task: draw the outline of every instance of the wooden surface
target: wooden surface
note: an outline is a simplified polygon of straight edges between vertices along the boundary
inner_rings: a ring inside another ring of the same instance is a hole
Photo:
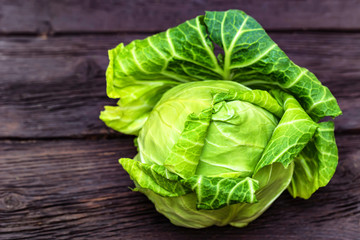
[[[270,1],[211,1],[193,0],[184,2],[159,0],[109,1],[94,0],[90,1],[0,0],[0,239],[220,239],[360,239],[360,1],[345,0],[299,1],[274,0]],[[336,95],[344,115],[336,119],[336,136],[340,154],[339,165],[334,177],[328,186],[319,190],[309,200],[293,199],[285,192],[262,216],[245,228],[241,229],[230,227],[212,227],[205,230],[193,230],[174,226],[164,217],[156,212],[152,204],[142,195],[128,189],[132,182],[116,161],[121,157],[133,157],[136,153],[131,136],[126,136],[110,130],[98,119],[99,111],[106,105],[116,103],[106,97],[104,72],[108,63],[106,51],[121,42],[127,43],[135,39],[142,38],[182,22],[207,10],[222,10],[231,8],[240,8],[252,15],[268,30],[270,35],[295,63],[310,69]]]
[[[307,0],[273,0],[269,1],[229,0],[190,0],[186,1],[170,0],[92,0],[64,0],[60,1],[52,0],[1,0],[4,6],[0,10],[1,22],[0,31],[4,33],[51,33],[82,33],[87,32],[110,33],[122,31],[131,32],[141,32],[158,31],[179,24],[188,19],[203,14],[205,10],[225,10],[233,8],[242,10],[254,17],[267,29],[272,30],[314,29],[341,30],[360,30],[360,19],[359,8],[360,0],[323,0],[319,1]]]

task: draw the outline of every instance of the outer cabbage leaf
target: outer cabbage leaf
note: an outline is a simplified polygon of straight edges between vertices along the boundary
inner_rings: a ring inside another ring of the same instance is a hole
[[[230,89],[229,92],[219,92],[214,94],[213,99],[213,104],[215,104],[222,101],[236,101],[236,100],[249,102],[262,108],[268,111],[276,116],[280,118],[283,115],[284,111],[283,109],[273,97],[266,91],[259,90],[239,91],[235,91],[234,89]]]
[[[158,194],[165,197],[174,197],[183,195],[190,192],[192,191],[184,187],[181,183],[181,178],[177,175],[170,172],[163,166],[157,165],[155,164],[151,165],[143,163],[127,158],[123,158],[118,161],[129,174],[134,181],[142,188],[149,189]]]
[[[275,44],[256,20],[243,12],[238,10],[230,10],[225,12],[206,12],[204,20],[208,30],[210,38],[224,50],[224,73],[225,79],[241,82],[243,84],[249,86],[259,85],[264,89],[268,84],[268,89],[278,87],[289,92],[298,99],[306,111],[313,119],[317,120],[327,116],[336,117],[342,113],[335,99],[327,87],[323,86],[314,75],[306,69],[300,67],[293,63],[279,47]]]
[[[106,123],[106,125],[115,130],[128,134],[137,135],[139,131],[147,119],[150,112],[161,97],[168,89],[176,85],[177,84],[170,81],[156,81],[142,82],[134,82],[128,86],[123,88],[118,92],[123,96],[118,102],[118,106],[105,106],[105,111],[102,111],[99,118]]]
[[[207,132],[208,127],[210,123],[212,112],[212,107],[204,110],[198,114],[190,114],[186,120],[184,129],[181,134],[177,142],[173,147],[167,159],[165,160],[164,165],[167,169],[175,173],[184,178],[188,178],[194,175],[196,171],[200,158],[201,153],[203,148],[205,139]]]
[[[338,152],[334,135],[334,126],[333,122],[320,122],[313,138],[306,146],[300,155],[295,158],[295,168],[293,177],[288,189],[293,197],[299,197],[307,199],[320,187],[326,186],[335,172],[338,161]]]
[[[178,197],[190,193],[191,190],[195,192],[197,197],[197,208],[200,209],[215,210],[233,204],[245,202],[249,203],[253,203],[257,202],[255,194],[259,187],[259,185],[257,181],[248,177],[246,178],[236,178],[210,177],[195,175],[185,179],[183,179],[176,174],[170,172],[163,166],[155,164],[151,165],[127,158],[123,158],[118,161],[129,174],[138,187],[133,190],[148,189],[157,194],[164,197]]]
[[[311,119],[294,97],[284,92],[278,91],[272,91],[272,93],[275,97],[283,106],[285,112],[275,129],[271,138],[264,151],[264,152],[255,169],[255,173],[265,166],[278,162],[282,163],[286,167],[288,166],[307,144],[314,134],[318,124]]]
[[[151,110],[164,92],[180,83],[204,80],[233,80],[252,87],[258,86],[269,89],[279,87],[290,92],[300,103],[311,117],[316,120],[326,116],[339,116],[341,112],[335,99],[327,88],[323,86],[311,72],[294,64],[285,54],[270,38],[263,29],[253,18],[238,10],[231,10],[224,12],[207,12],[205,16],[199,16],[167,31],[149,37],[143,40],[135,40],[125,47],[122,43],[109,52],[110,63],[107,72],[107,95],[112,98],[121,98],[116,108],[108,106],[100,117],[108,126],[118,131],[136,135],[146,120]],[[211,40],[223,48],[225,54],[219,62],[213,52],[213,44]]]
[[[221,69],[213,52],[213,44],[208,38],[205,25],[203,23],[203,16],[199,16],[165,32],[160,33],[149,37],[143,40],[136,40],[125,46],[121,44],[109,51],[110,62],[106,73],[107,81],[107,93],[110,98],[121,98],[116,108],[107,107],[100,118],[110,127],[118,131],[136,135],[148,117],[149,113],[165,91],[180,83],[202,80],[217,79],[222,79],[223,70]]]
[[[249,203],[253,203],[257,202],[255,192],[259,189],[259,185],[257,181],[249,177],[245,178],[229,178],[213,177],[199,176],[197,175],[184,180],[185,185],[189,188],[196,192],[197,198],[197,209],[203,209],[212,210],[217,209],[234,204],[244,202]]]

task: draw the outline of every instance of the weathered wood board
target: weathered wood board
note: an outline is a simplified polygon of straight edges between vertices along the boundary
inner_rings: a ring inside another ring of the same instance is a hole
[[[257,19],[266,29],[277,30],[288,30],[299,29],[316,30],[320,29],[331,30],[360,30],[360,0],[325,0],[319,1],[305,0],[301,1],[295,0],[250,1],[246,0],[235,0],[231,1],[211,0],[207,1],[201,0],[182,1],[170,0],[134,0],[130,1],[122,0],[103,1],[99,0],[86,0],[82,1],[72,0],[60,1],[50,0],[0,0],[0,33],[7,34],[15,33],[20,34],[39,34],[43,33],[54,34],[59,33],[104,32],[151,32],[163,30],[172,27],[198,15],[203,15],[206,10],[216,10],[241,9]]]

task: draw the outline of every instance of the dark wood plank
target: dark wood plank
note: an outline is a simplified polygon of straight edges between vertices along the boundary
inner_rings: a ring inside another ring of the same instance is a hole
[[[105,70],[108,63],[107,50],[122,42],[128,43],[132,40],[145,37],[147,35],[138,35],[115,34],[111,35],[66,36],[49,38],[9,37],[0,38],[0,74],[1,78],[0,93],[0,138],[12,137],[19,138],[58,137],[77,137],[87,135],[114,134],[97,118],[104,105],[115,104],[115,101],[110,100],[106,97],[105,88]],[[336,119],[337,131],[346,132],[354,130],[360,130],[360,74],[359,68],[360,60],[360,34],[350,33],[335,34],[331,33],[271,33],[274,39],[285,51],[294,62],[313,71],[324,84],[328,86],[337,98],[345,115]]]
[[[156,212],[152,204],[140,193],[130,191],[127,186],[134,186],[116,160],[121,157],[132,157],[137,152],[132,145],[132,139],[88,140],[18,141],[1,141],[0,146],[0,183],[0,239],[66,239],[70,238],[83,239],[240,239],[319,239],[357,239],[360,234],[359,224],[360,218],[360,164],[359,166],[360,139],[359,135],[338,135],[337,140],[340,152],[340,162],[334,177],[328,186],[320,190],[308,200],[292,199],[288,193],[284,193],[262,216],[247,227],[242,229],[230,227],[212,227],[206,230],[193,230],[174,226],[164,217]]]
[[[198,15],[203,15],[205,10],[216,10],[241,9],[254,17],[267,29],[273,30],[300,29],[327,29],[350,30],[359,30],[360,14],[360,0],[331,0],[315,1],[307,0],[303,1],[291,0],[255,1],[239,0],[225,1],[213,0],[209,1],[195,0],[187,1],[165,0],[151,0],[147,1],[139,0],[115,0],[111,1],[91,0],[80,1],[72,0],[63,1],[29,0],[25,1],[17,0],[0,0],[0,32],[5,34],[18,33],[49,33],[47,34],[70,32],[149,32],[162,30],[179,24]]]
[[[1,77],[0,94],[0,107],[1,111],[0,122],[4,124],[0,127],[1,137],[23,137],[27,138],[52,136],[56,137],[69,136],[73,137],[86,135],[109,134],[109,129],[97,118],[104,105],[112,105],[117,102],[106,98],[106,86],[104,74],[108,62],[107,49],[115,46],[119,37],[99,37],[91,37],[53,38],[45,40],[41,38],[3,38],[0,42],[0,73]]]

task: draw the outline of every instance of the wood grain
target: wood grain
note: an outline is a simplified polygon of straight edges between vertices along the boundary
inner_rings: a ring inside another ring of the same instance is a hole
[[[139,193],[130,191],[127,186],[134,186],[128,176],[116,161],[121,157],[133,157],[137,151],[132,147],[132,139],[75,140],[29,141],[1,141],[0,146],[1,157],[0,182],[0,239],[68,239],[69,237],[79,239],[194,239],[239,239],[250,235],[252,239],[355,239],[360,235],[359,225],[360,219],[360,157],[360,140],[358,135],[338,135],[337,140],[340,152],[340,159],[337,171],[328,186],[321,189],[308,200],[292,199],[288,193],[284,193],[262,216],[247,227],[242,229],[230,227],[211,227],[205,231],[188,229],[173,226],[167,219],[155,211],[152,203]]]
[[[103,135],[114,134],[97,118],[104,105],[114,105],[116,101],[106,98],[104,73],[108,63],[107,50],[122,42],[128,43],[133,40],[146,37],[147,35],[114,34],[110,35],[67,36],[46,38],[12,37],[0,37],[0,78],[2,82],[0,89],[0,138],[12,137],[17,138],[76,137],[92,135]],[[296,33],[271,33],[272,37],[294,62],[313,71],[324,84],[329,87],[337,98],[345,114],[336,119],[336,128],[338,132],[360,131],[360,80],[360,73],[359,69],[360,59],[360,34],[350,33],[335,34],[331,33],[310,33],[302,34]]]
[[[99,0],[87,0],[83,1],[69,0],[64,1],[32,0],[23,1],[19,0],[0,0],[0,32],[4,34],[20,33],[37,34],[47,34],[77,32],[150,32],[163,30],[177,25],[195,16],[204,14],[204,10],[216,10],[241,9],[257,19],[266,29],[272,30],[305,29],[321,29],[360,30],[360,0],[328,0],[316,1],[306,0],[302,1],[294,0],[253,1],[241,0],[228,1],[212,0],[208,1],[200,0],[183,1],[169,0],[134,0],[130,1],[122,0],[103,1]]]
[[[287,239],[360,239],[360,144],[360,0],[286,0],[258,1],[236,0],[196,0],[186,1],[164,0],[113,0],[109,1],[95,0],[78,1],[74,0],[0,0],[0,220],[0,239],[220,239]],[[130,191],[127,186],[134,186],[127,174],[116,161],[121,157],[133,157],[136,153],[132,137],[115,133],[107,128],[98,118],[99,111],[106,105],[114,105],[116,101],[108,99],[105,92],[105,70],[108,63],[106,51],[121,42],[127,43],[177,25],[208,10],[226,10],[231,8],[243,10],[254,17],[269,31],[271,36],[295,63],[310,69],[336,96],[345,115],[335,119],[340,160],[336,173],[328,186],[319,190],[309,200],[293,199],[285,192],[261,217],[243,229],[228,227],[212,227],[205,230],[196,230],[176,227],[156,211],[150,201],[139,193]]]

